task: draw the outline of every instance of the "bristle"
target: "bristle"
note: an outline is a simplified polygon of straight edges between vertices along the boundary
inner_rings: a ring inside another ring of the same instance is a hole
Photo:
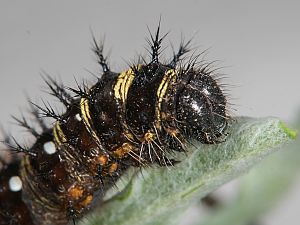
[[[88,89],[88,88],[84,83],[82,88],[81,86],[80,86],[76,80],[75,80],[77,87],[77,89],[71,88],[72,87],[67,87],[67,89],[76,94],[75,97],[78,97],[89,98]]]
[[[2,141],[2,143],[6,145],[10,150],[11,151],[18,153],[22,153],[32,156],[36,157],[37,155],[37,154],[28,148],[24,146],[21,146],[12,135],[11,139],[15,142],[14,143],[13,145],[10,140],[9,142]]]
[[[1,136],[3,136],[2,143],[11,143],[11,136],[7,131],[6,129],[5,129],[0,125]]]
[[[93,51],[96,55],[98,59],[97,61],[101,66],[104,73],[109,72],[110,70],[107,61],[107,57],[104,57],[103,53],[104,45],[104,40],[98,44],[96,40],[94,35],[92,34],[93,43],[93,47],[92,49]]]
[[[64,122],[62,117],[56,113],[50,104],[47,105],[43,100],[43,103],[45,108],[42,107],[32,102],[29,102],[38,109],[41,110],[41,113],[38,114],[42,115],[40,116],[52,118],[58,121]]]
[[[180,61],[182,56],[191,51],[191,48],[190,47],[192,39],[191,39],[188,41],[186,43],[182,37],[179,48],[176,54],[173,50],[173,58],[171,62],[169,64],[171,67],[176,68],[177,63]]]
[[[11,117],[16,121],[18,125],[28,130],[33,136],[38,137],[39,137],[39,133],[31,126],[29,124],[23,115],[22,114],[22,119],[20,119],[14,116]]]
[[[43,73],[42,77],[44,81],[47,85],[51,92],[49,94],[59,99],[60,103],[61,102],[68,108],[70,105],[74,100],[70,94],[66,92],[64,85],[62,84],[57,83],[56,81],[47,74],[45,73]]]
[[[150,62],[158,63],[159,59],[159,56],[161,52],[160,50],[162,41],[166,37],[168,33],[167,33],[161,37],[160,36],[160,26],[161,20],[160,18],[159,22],[155,35],[155,37],[154,37],[149,28],[150,27],[147,27],[150,35],[151,41],[150,39],[146,39],[151,48],[151,55],[152,61]]]
[[[102,172],[104,172],[102,170],[102,166],[99,164],[97,167],[97,174],[93,177],[98,180],[99,180],[103,187],[104,184]]]
[[[33,104],[32,105],[30,100],[28,100],[30,107],[30,112],[33,116],[39,126],[42,130],[44,133],[47,129],[48,131],[48,128],[43,118],[43,117],[40,116],[40,112],[39,112],[38,108],[36,108]]]
[[[70,202],[69,201],[69,206],[67,208],[67,214],[68,218],[70,218],[71,222],[72,220],[73,225],[76,225],[77,213],[76,211]]]

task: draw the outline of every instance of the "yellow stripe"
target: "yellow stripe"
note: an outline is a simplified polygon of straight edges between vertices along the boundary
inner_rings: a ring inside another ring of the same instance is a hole
[[[53,129],[53,133],[55,142],[59,145],[66,142],[67,140],[64,133],[63,132],[60,125],[60,124],[58,120],[55,124],[55,125]]]
[[[89,108],[88,99],[82,97],[80,101],[80,104],[81,114],[83,118],[84,122],[87,126],[91,127],[90,121],[91,121],[90,111]]]
[[[124,104],[127,98],[128,91],[135,77],[135,75],[133,69],[129,69],[129,70],[122,72],[118,77],[116,83],[113,88],[114,90],[114,95],[117,99],[122,101]],[[137,65],[136,68],[138,71],[141,67],[141,65]]]
[[[166,71],[164,76],[158,88],[156,93],[157,97],[157,101],[155,109],[156,118],[156,122],[157,128],[160,128],[160,124],[161,118],[160,114],[161,110],[161,105],[162,101],[165,96],[167,89],[171,80],[176,78],[176,71],[173,69],[169,69],[171,70]]]
[[[83,120],[83,122],[86,128],[92,135],[95,140],[100,144],[100,140],[93,128],[92,125],[92,120],[90,115],[89,102],[87,98],[83,98],[83,96],[80,101],[80,105],[81,113]]]

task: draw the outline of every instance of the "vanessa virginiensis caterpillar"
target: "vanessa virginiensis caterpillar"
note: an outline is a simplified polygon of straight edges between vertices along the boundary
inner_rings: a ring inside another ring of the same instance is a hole
[[[182,56],[189,52],[190,41],[181,43],[178,51],[168,63],[160,63],[159,56],[164,36],[160,38],[160,25],[157,30],[149,39],[151,60],[140,59],[141,62],[131,66],[128,70],[118,73],[111,71],[103,54],[103,45],[98,45],[94,38],[94,51],[103,70],[103,74],[92,87],[64,88],[49,76],[44,80],[54,95],[67,107],[64,115],[57,115],[49,104],[41,107],[33,103],[33,113],[43,131],[39,133],[29,125],[25,119],[16,119],[18,123],[28,129],[36,138],[35,143],[29,148],[24,148],[16,142],[6,141],[9,150],[25,153],[22,159],[7,164],[2,160],[3,167],[0,174],[0,224],[42,225],[65,224],[82,216],[90,207],[93,200],[114,185],[115,181],[130,167],[139,167],[157,163],[162,166],[172,165],[174,161],[169,155],[174,151],[185,151],[188,139],[195,139],[203,143],[210,144],[218,143],[224,140],[229,119],[227,112],[227,100],[220,86],[212,75],[212,70],[209,63],[205,64],[197,61],[198,57],[192,55],[186,64],[182,60]],[[50,128],[46,126],[40,115],[55,118],[54,126]],[[74,98],[69,92],[75,93]]]

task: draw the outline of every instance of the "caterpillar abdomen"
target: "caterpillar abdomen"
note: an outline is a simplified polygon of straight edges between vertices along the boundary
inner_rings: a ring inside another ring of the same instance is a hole
[[[203,143],[211,144],[223,141],[229,118],[227,114],[227,101],[220,87],[211,75],[211,72],[206,65],[197,66],[196,61],[192,60],[184,65],[178,65],[181,56],[188,51],[187,44],[182,44],[178,52],[169,63],[163,64],[158,59],[161,40],[158,27],[156,36],[152,38],[152,53],[150,61],[134,65],[126,71],[119,73],[111,72],[102,53],[102,46],[98,46],[95,41],[95,52],[99,58],[99,63],[103,69],[103,74],[96,84],[90,88],[84,87],[77,90],[71,89],[77,97],[70,97],[64,87],[58,85],[50,78],[47,83],[54,95],[60,99],[66,106],[67,110],[62,116],[56,115],[50,106],[36,107],[46,116],[53,117],[56,121],[52,129],[44,128],[43,133],[39,134],[31,130],[37,137],[35,144],[27,151],[17,146],[16,150],[27,153],[22,160],[15,174],[22,180],[22,189],[19,193],[18,199],[28,213],[22,216],[8,204],[3,201],[6,197],[1,195],[1,208],[0,221],[10,222],[14,221],[18,224],[65,224],[70,220],[74,220],[83,215],[99,195],[105,193],[123,173],[129,166],[143,166],[157,163],[163,166],[173,163],[168,154],[173,151],[185,151],[188,139],[195,139]],[[11,170],[7,167],[3,172],[1,179],[5,178],[6,185],[8,176],[6,172]],[[26,126],[25,120],[20,123]]]

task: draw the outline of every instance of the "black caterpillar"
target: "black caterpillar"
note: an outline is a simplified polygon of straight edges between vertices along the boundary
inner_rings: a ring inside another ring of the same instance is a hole
[[[15,160],[8,164],[2,160],[3,167],[0,174],[0,224],[40,225],[65,224],[82,216],[90,207],[93,200],[114,185],[115,181],[131,166],[138,167],[157,163],[163,166],[172,165],[174,161],[169,155],[174,151],[185,151],[189,139],[195,139],[203,143],[210,144],[218,143],[224,140],[229,119],[227,112],[227,100],[216,80],[213,78],[209,63],[205,64],[197,61],[198,56],[192,56],[187,63],[183,63],[182,56],[189,52],[190,41],[181,43],[178,51],[168,63],[160,63],[159,58],[162,40],[166,36],[160,37],[160,25],[155,34],[149,40],[151,57],[150,61],[141,58],[141,63],[133,65],[126,71],[119,73],[112,72],[109,67],[103,54],[103,45],[98,45],[94,38],[94,51],[103,70],[103,74],[96,84],[89,88],[85,86],[77,89],[67,88],[77,96],[72,97],[66,88],[47,76],[46,83],[52,92],[66,107],[66,112],[62,115],[57,115],[49,104],[42,107],[34,104],[33,113],[44,132],[39,133],[29,125],[25,118],[21,119],[16,119],[18,123],[27,128],[36,138],[36,142],[29,148],[25,148],[8,138],[6,142],[9,150],[25,153],[21,160]],[[40,115],[54,118],[56,122],[52,128],[47,128]]]

